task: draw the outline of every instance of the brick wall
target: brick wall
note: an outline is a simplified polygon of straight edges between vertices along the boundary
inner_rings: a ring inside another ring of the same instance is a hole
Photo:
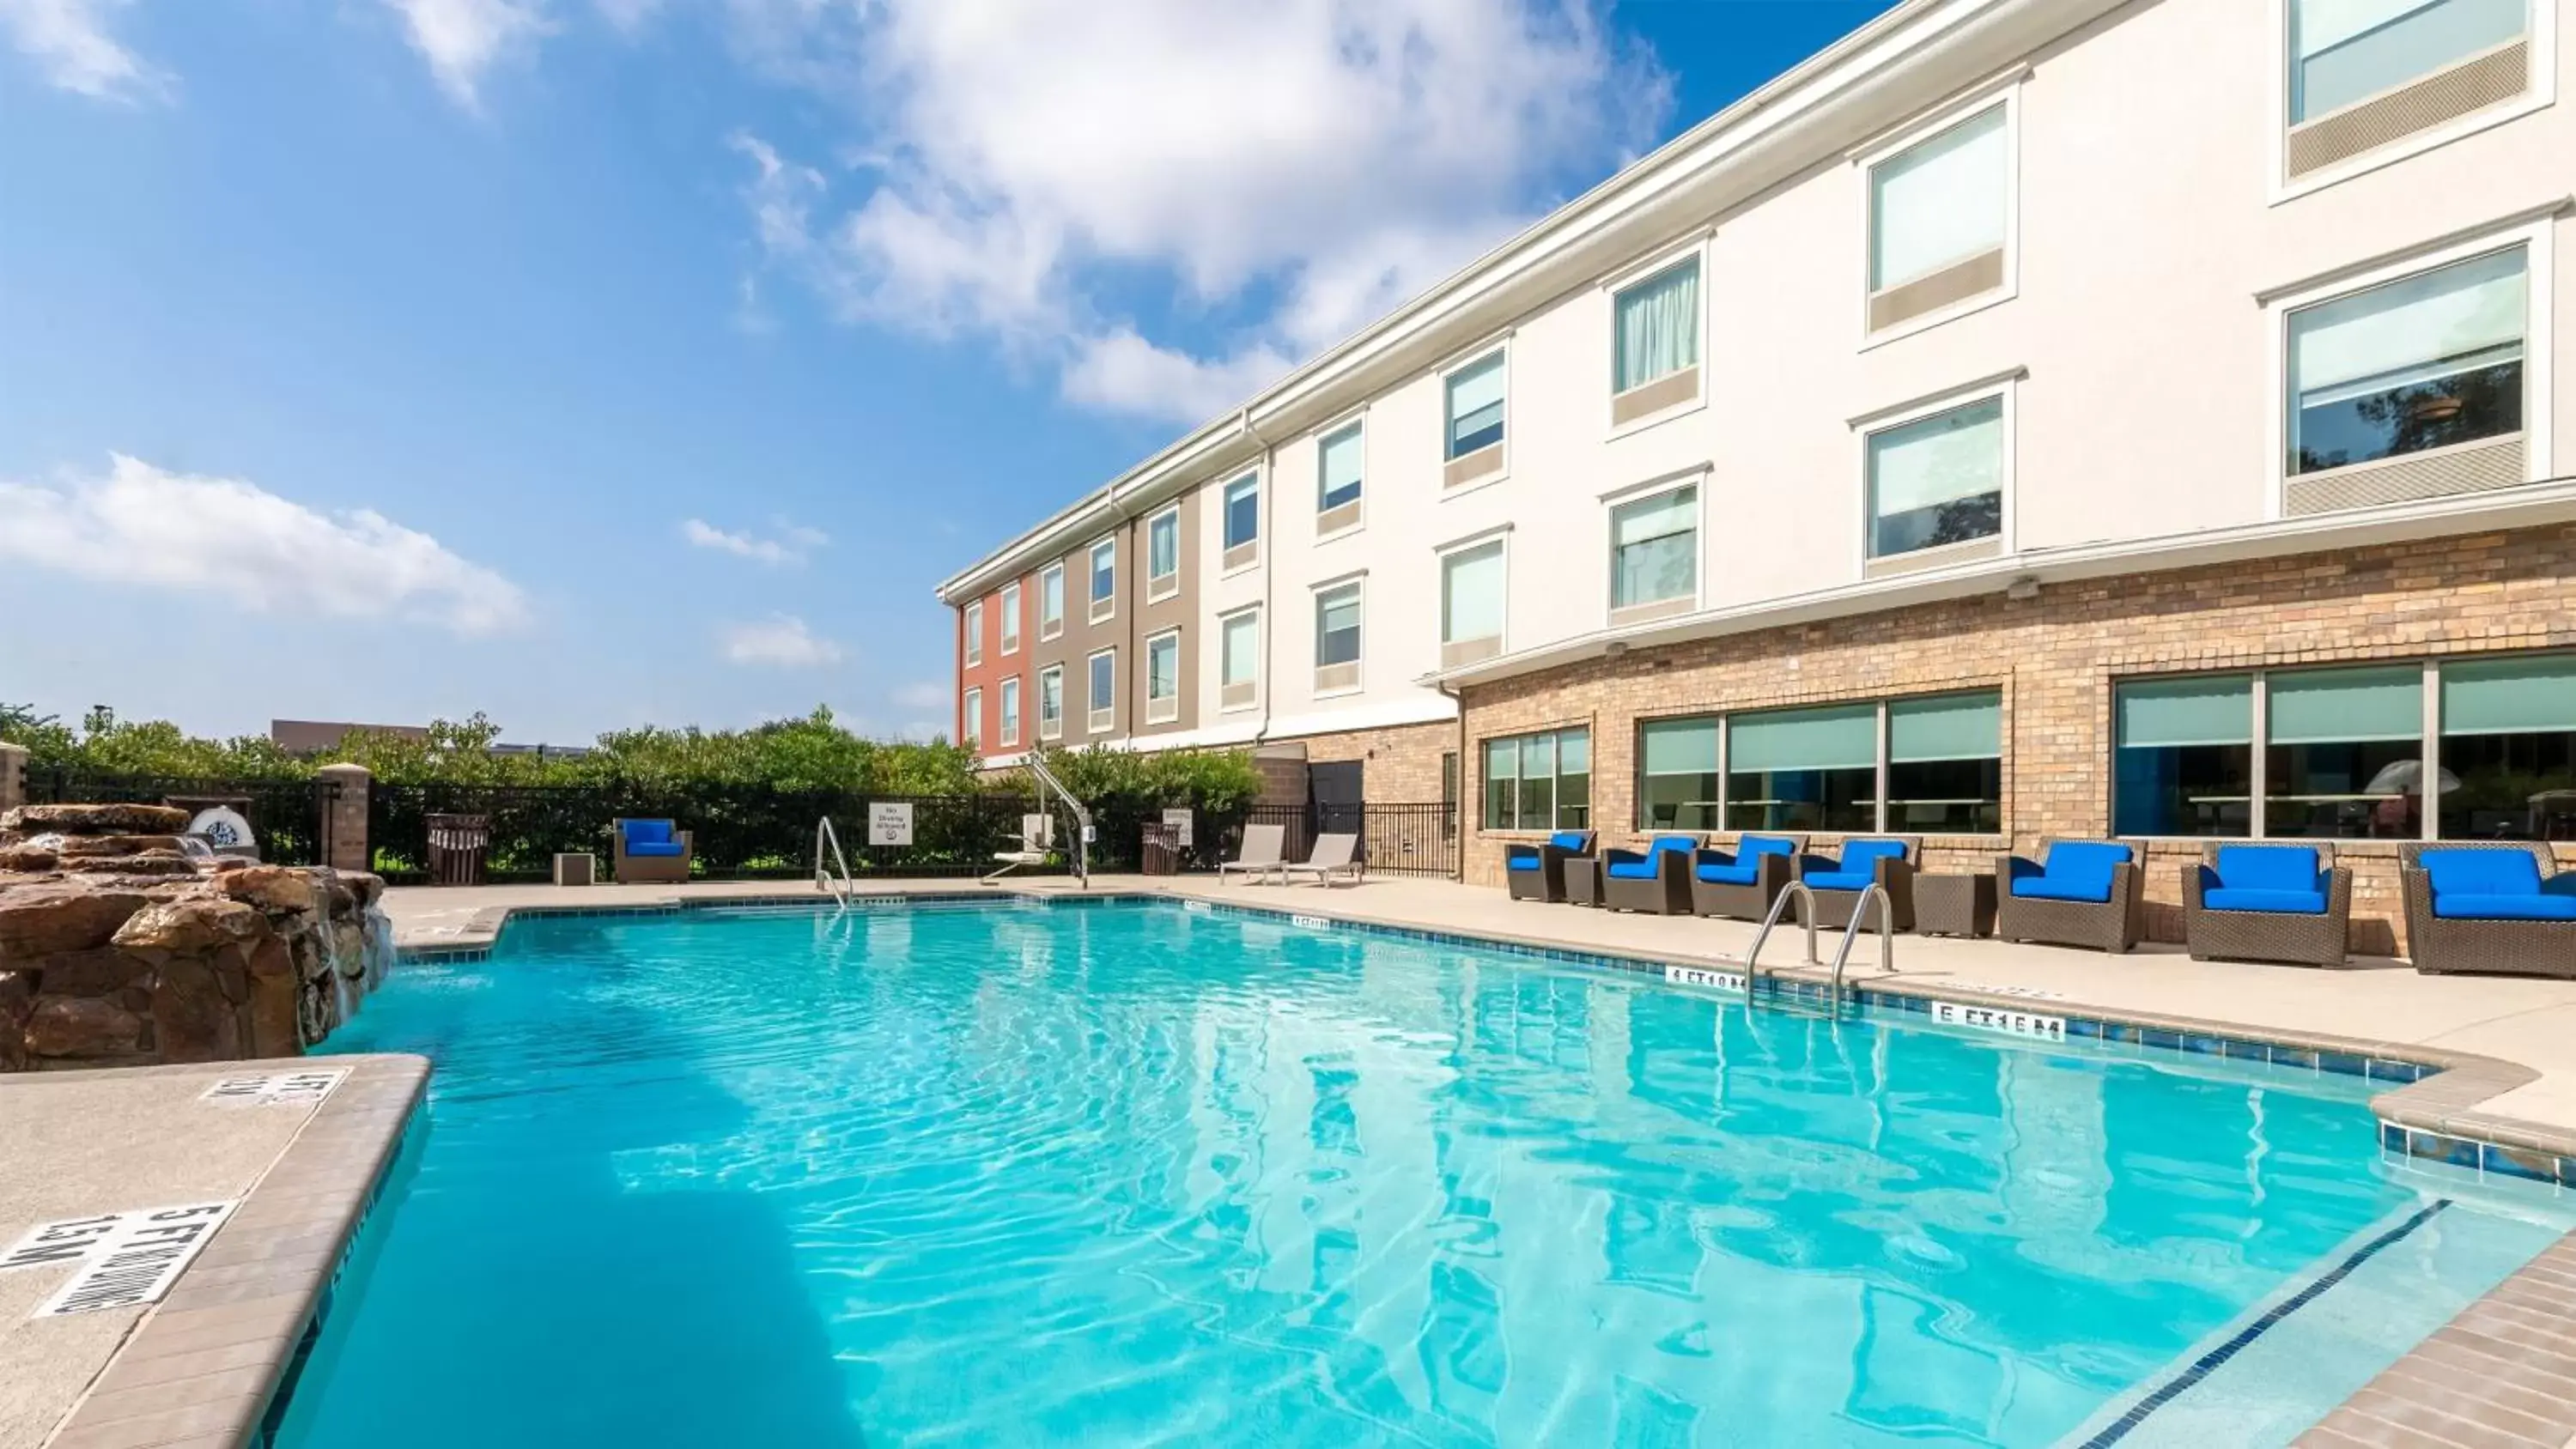
[[[1310,763],[1363,760],[1363,796],[1370,803],[1424,803],[1442,799],[1442,755],[1459,750],[1459,733],[1456,721],[1438,722],[1302,737]]]
[[[1558,725],[1591,725],[1594,815],[1606,842],[1633,834],[1635,725],[1639,718],[1873,698],[1975,687],[2001,688],[2004,714],[2003,804],[2010,835],[1928,838],[1926,861],[1931,870],[1986,869],[2005,847],[2030,852],[2047,836],[2099,836],[2109,828],[2112,679],[2126,675],[2400,659],[2576,644],[2576,524],[2047,586],[2031,601],[1992,595],[1649,649],[1468,689],[1464,695],[1471,763],[1475,741]],[[2395,842],[2337,841],[2338,858],[2355,870],[2355,950],[2384,953],[2400,949]],[[2150,849],[2151,934],[2180,940],[2180,866],[2199,859],[2198,843],[2158,843]],[[1468,844],[1466,878],[1498,884],[1503,834],[1475,831]],[[1467,766],[1468,819],[1481,819],[1481,772]],[[2560,846],[2561,859],[2576,863],[2576,847]]]

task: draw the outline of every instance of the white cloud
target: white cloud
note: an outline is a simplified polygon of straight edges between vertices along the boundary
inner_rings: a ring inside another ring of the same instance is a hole
[[[134,458],[115,454],[104,477],[72,479],[57,487],[0,481],[0,560],[103,582],[208,594],[261,612],[366,619],[399,618],[433,623],[461,635],[491,634],[524,624],[528,611],[524,593],[501,575],[454,554],[435,539],[363,508],[327,515],[240,480],[171,472]]]
[[[0,29],[19,52],[33,61],[53,86],[100,99],[133,100],[167,94],[170,78],[145,63],[110,34],[109,15],[126,7],[131,0],[0,0]]]
[[[1670,105],[1667,78],[1608,34],[1596,0],[1028,0],[876,0],[851,8],[800,0],[733,0],[752,52],[777,73],[827,91],[863,118],[849,201],[827,208],[831,179],[747,135],[734,141],[757,165],[747,194],[768,260],[815,288],[836,315],[940,336],[973,331],[1061,366],[1065,394],[1078,403],[1172,419],[1203,419],[1452,270],[1645,140]],[[1121,303],[1145,280],[1167,295],[1169,319],[1150,334]],[[1230,338],[1214,348],[1178,346],[1182,334]]]
[[[403,19],[411,45],[423,56],[438,84],[454,102],[470,111],[479,109],[479,84],[486,69],[509,53],[530,46],[551,28],[541,0],[383,0]]]
[[[828,535],[815,529],[780,522],[776,538],[720,529],[702,520],[691,517],[681,524],[681,535],[694,547],[711,549],[773,566],[801,563],[815,550],[829,543]]]
[[[892,702],[907,710],[931,710],[941,708],[949,703],[951,696],[947,685],[936,681],[920,681],[899,686],[891,695]]]
[[[720,635],[724,657],[734,664],[788,668],[816,668],[838,664],[845,656],[840,644],[814,634],[802,619],[786,614],[775,614],[767,619],[730,626]]]

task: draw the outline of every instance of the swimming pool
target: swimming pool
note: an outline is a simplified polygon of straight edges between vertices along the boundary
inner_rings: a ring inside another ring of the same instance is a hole
[[[514,920],[489,961],[406,964],[332,1048],[424,1052],[437,1062],[425,1117],[414,1127],[275,1434],[281,1449],[427,1445],[1581,1444],[1696,1445],[2281,1443],[2569,1226],[2545,1192],[2485,1188],[2462,1172],[2381,1163],[2363,1081],[2139,1048],[2035,1042],[1933,1026],[1917,1016],[1839,1020],[1493,950],[1162,903],[1033,903]]]

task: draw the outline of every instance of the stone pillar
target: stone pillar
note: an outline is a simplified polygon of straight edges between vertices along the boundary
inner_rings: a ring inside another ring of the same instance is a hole
[[[342,763],[319,768],[317,778],[339,784],[338,793],[325,808],[324,828],[329,847],[324,863],[339,871],[370,871],[372,858],[369,837],[369,799],[372,776],[370,770],[356,764]]]
[[[27,794],[25,779],[29,751],[21,746],[0,742],[0,813],[26,803]]]

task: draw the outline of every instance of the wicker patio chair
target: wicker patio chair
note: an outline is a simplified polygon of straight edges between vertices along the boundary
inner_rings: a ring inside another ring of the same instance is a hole
[[[2549,845],[2529,842],[2461,841],[2401,845],[2401,873],[2410,958],[2421,974],[2490,973],[2576,978],[2576,871],[2559,871]]]
[[[1740,836],[1734,851],[1707,847],[1696,852],[1691,879],[1692,905],[1697,915],[1762,920],[1797,872],[1797,859],[1806,848],[1806,835],[1746,834]]]
[[[2204,849],[2204,862],[2181,866],[2187,949],[2192,959],[2258,961],[2332,968],[2346,964],[2352,880],[2350,869],[2336,867],[2331,844],[2302,842],[2212,844]]]
[[[2044,840],[2039,862],[2015,855],[1998,856],[1996,938],[2127,952],[2143,935],[2144,849],[2136,841]]]
[[[1915,924],[1912,883],[1920,862],[1921,836],[1851,837],[1844,842],[1839,861],[1816,856],[1801,857],[1801,877],[1810,894],[1801,911],[1811,907],[1819,928],[1847,928],[1872,883],[1886,891],[1892,920],[1882,924],[1889,931],[1913,931]]]
[[[1646,851],[1611,850],[1602,854],[1603,904],[1608,909],[1667,915],[1690,913],[1690,878],[1698,841],[1693,835],[1668,834],[1655,836]]]
[[[612,822],[614,879],[619,883],[677,883],[689,880],[693,848],[691,832],[676,829],[669,819],[620,819]]]
[[[1539,842],[1517,842],[1506,845],[1506,878],[1510,898],[1557,902],[1566,901],[1565,862],[1570,858],[1591,856],[1595,844],[1592,830],[1562,830]]]

